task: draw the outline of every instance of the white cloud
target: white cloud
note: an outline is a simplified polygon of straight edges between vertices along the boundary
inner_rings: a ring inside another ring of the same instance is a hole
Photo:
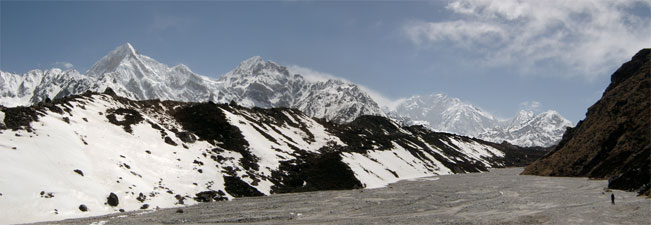
[[[459,47],[470,48],[475,44],[487,44],[490,42],[499,42],[506,38],[506,31],[501,27],[490,24],[477,22],[455,21],[448,22],[431,23],[419,22],[414,22],[408,26],[407,26],[405,31],[414,43],[425,44],[428,42],[446,41],[451,41]]]
[[[299,74],[304,77],[307,81],[314,82],[323,82],[327,81],[331,79],[336,80],[340,80],[349,83],[354,83],[344,78],[338,77],[334,75],[327,73],[318,71],[308,68],[296,65],[289,65],[288,70],[293,74]],[[385,107],[393,111],[401,102],[405,100],[404,98],[398,99],[392,99],[372,89],[365,86],[358,84],[354,84],[356,85],[365,92],[375,101],[381,106],[379,107]]]
[[[74,65],[68,62],[55,62],[54,65],[59,67],[63,67],[65,69],[70,69],[74,67]]]
[[[299,74],[305,78],[307,80],[313,82],[319,82],[326,81],[331,79],[340,80],[350,83],[352,83],[351,82],[343,78],[335,76],[331,74],[323,72],[313,70],[309,68],[303,67],[296,65],[291,65],[287,67],[291,74]]]
[[[390,110],[392,111],[396,109],[399,105],[400,104],[406,100],[406,98],[392,99],[383,95],[380,93],[374,90],[362,85],[357,84],[360,88],[368,94],[374,100],[378,103],[381,108],[385,108]]]
[[[423,21],[406,23],[403,28],[405,35],[415,44],[426,48],[438,44],[448,44],[468,50],[477,55],[485,65],[515,65],[524,73],[537,73],[536,66],[549,66],[549,62],[569,68],[568,74],[556,74],[572,76],[580,75],[590,79],[597,75],[612,72],[613,67],[621,64],[642,48],[647,47],[651,44],[651,16],[649,12],[650,2],[637,0],[625,1],[621,0],[603,1],[570,1],[552,0],[538,1],[504,0],[497,1],[483,0],[454,0],[447,5],[446,9],[454,13],[456,20],[429,22]]]
[[[525,101],[521,103],[520,104],[520,108],[524,110],[538,112],[540,111],[542,107],[542,103],[541,103],[537,101]]]

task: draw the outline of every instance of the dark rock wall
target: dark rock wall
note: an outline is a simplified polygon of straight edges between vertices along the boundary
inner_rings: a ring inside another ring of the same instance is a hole
[[[643,49],[634,56],[631,61],[624,64],[612,75],[611,82],[604,93],[601,99],[588,109],[585,119],[577,124],[576,128],[568,129],[557,147],[544,157],[525,168],[522,174],[529,175],[562,176],[582,176],[594,178],[610,179],[609,187],[649,194],[648,188],[651,175],[650,167],[651,111],[651,49]]]

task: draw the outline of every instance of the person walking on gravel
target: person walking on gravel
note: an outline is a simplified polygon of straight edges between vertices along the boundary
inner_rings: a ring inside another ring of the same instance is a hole
[[[611,204],[615,205],[613,204],[615,204],[615,198],[614,193],[611,193]]]

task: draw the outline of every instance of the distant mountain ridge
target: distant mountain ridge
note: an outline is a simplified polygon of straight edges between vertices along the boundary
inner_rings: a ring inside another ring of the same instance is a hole
[[[497,119],[488,113],[483,111],[477,107],[463,102],[460,99],[451,97],[444,94],[433,94],[425,96],[414,96],[399,104],[396,108],[396,114],[403,116],[412,120],[427,121],[432,128],[436,130],[454,133],[471,136],[476,136],[489,130],[497,125]]]
[[[126,43],[100,59],[84,75],[75,70],[52,69],[43,71],[34,69],[25,74],[14,74],[0,71],[0,105],[8,106],[29,105],[50,99],[81,93],[88,90],[99,92],[109,88],[119,95],[136,100],[157,99],[190,102],[207,102],[228,103],[232,101],[243,106],[269,108],[279,107],[296,108],[310,116],[340,123],[349,122],[362,115],[371,115],[390,116],[395,119],[412,124],[420,124],[428,126],[434,130],[482,138],[496,142],[507,141],[513,144],[525,146],[548,146],[556,144],[569,122],[556,113],[556,120],[539,120],[532,122],[519,119],[511,121],[519,124],[508,124],[475,106],[463,102],[459,99],[442,94],[435,94],[427,96],[415,96],[400,104],[395,111],[386,111],[367,93],[358,86],[346,81],[335,79],[312,81],[299,74],[292,74],[286,67],[256,56],[241,62],[236,68],[216,79],[196,74],[183,64],[170,67],[138,52],[131,44]]]
[[[521,110],[513,119],[503,120],[499,119],[475,106],[444,94],[433,94],[426,96],[414,96],[399,104],[393,112],[388,114],[408,124],[424,124],[435,130],[470,136],[493,142],[498,142],[506,141],[512,144],[529,147],[536,146],[547,147],[557,144],[566,128],[572,126],[571,122],[563,117],[557,112],[552,110],[537,114],[531,111]]]
[[[477,136],[478,138],[489,141],[497,142],[506,141],[521,146],[541,146],[546,147],[551,146],[559,142],[560,138],[567,128],[574,126],[570,121],[564,118],[556,111],[550,110],[536,115],[530,111],[520,111],[518,115],[509,121],[508,125],[500,127],[493,128]]]

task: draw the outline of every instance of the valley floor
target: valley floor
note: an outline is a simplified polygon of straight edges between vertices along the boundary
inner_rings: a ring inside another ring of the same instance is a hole
[[[97,217],[66,220],[55,223],[76,224],[156,224],[183,223],[194,224],[217,223],[314,224],[331,223],[340,224],[533,224],[647,224],[651,219],[651,199],[637,196],[633,193],[614,190],[616,205],[610,204],[610,192],[604,192],[607,181],[582,178],[569,178],[526,176],[518,176],[523,168],[509,168],[507,169],[494,169],[487,173],[480,173],[439,176],[395,183],[383,188],[360,190],[336,191],[326,191],[290,194],[281,194],[264,197],[241,198],[228,202],[219,202],[202,204],[181,208],[184,213],[177,213],[178,208],[124,213]]]

